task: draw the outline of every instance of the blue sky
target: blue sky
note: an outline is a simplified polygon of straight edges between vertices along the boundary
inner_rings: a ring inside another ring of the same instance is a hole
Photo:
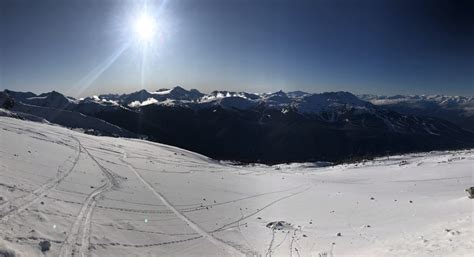
[[[282,1],[272,0],[187,0],[147,1],[147,8],[159,26],[159,34],[145,52],[143,45],[135,42],[135,35],[129,30],[134,18],[144,5],[140,1],[45,0],[39,1],[5,0],[0,2],[0,87],[15,90],[41,92],[56,90],[74,96],[82,96],[101,93],[116,93],[129,92],[145,88],[150,90],[178,85],[207,92],[218,89],[260,92],[302,90],[310,92],[337,91],[343,90],[358,93],[391,94],[431,94],[474,95],[474,1],[403,0],[367,1],[343,0]]]

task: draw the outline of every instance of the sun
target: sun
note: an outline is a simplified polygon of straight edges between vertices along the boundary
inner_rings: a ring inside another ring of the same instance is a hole
[[[133,27],[135,34],[136,39],[141,42],[148,43],[150,43],[153,39],[156,33],[157,29],[157,25],[155,19],[149,15],[145,13],[139,15],[134,22]]]

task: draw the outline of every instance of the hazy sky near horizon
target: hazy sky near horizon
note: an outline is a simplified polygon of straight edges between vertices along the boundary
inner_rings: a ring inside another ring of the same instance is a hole
[[[395,94],[429,94],[474,95],[474,0],[322,0],[299,1],[295,0],[188,0],[147,1],[148,10],[156,21],[158,33],[146,51],[143,44],[137,43],[131,25],[143,6],[143,1],[83,0],[1,0],[0,5],[0,88],[40,93],[55,90],[77,97],[94,94],[131,92],[144,88],[151,90],[179,85],[185,88],[195,88],[204,92],[215,90],[227,90],[260,92],[301,90],[311,92],[336,91],[349,91],[354,93]]]

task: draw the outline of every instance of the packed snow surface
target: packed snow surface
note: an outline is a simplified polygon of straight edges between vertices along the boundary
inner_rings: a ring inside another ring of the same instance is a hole
[[[235,166],[215,161],[201,155],[174,147],[137,140],[90,136],[55,126],[0,116],[0,255],[17,256],[283,256],[471,256],[474,251],[473,216],[474,200],[468,199],[465,189],[473,185],[474,151],[436,152],[388,157],[360,163],[323,167],[306,163],[271,166],[257,165]],[[40,241],[50,241],[50,251],[40,252]]]

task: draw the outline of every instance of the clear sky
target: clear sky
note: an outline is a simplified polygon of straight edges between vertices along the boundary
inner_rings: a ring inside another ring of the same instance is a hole
[[[186,88],[195,88],[207,93],[215,89],[258,92],[302,90],[310,92],[337,91],[343,90],[355,93],[394,94],[429,94],[474,95],[474,1],[439,0],[312,0],[308,1],[286,0],[185,0],[147,1],[147,11],[156,22],[156,32],[152,43],[136,43],[136,35],[130,28],[145,5],[139,1],[99,0],[0,0],[0,88],[37,92],[56,90],[76,97],[100,93],[119,93],[135,91],[143,87],[151,90],[179,85]]]

